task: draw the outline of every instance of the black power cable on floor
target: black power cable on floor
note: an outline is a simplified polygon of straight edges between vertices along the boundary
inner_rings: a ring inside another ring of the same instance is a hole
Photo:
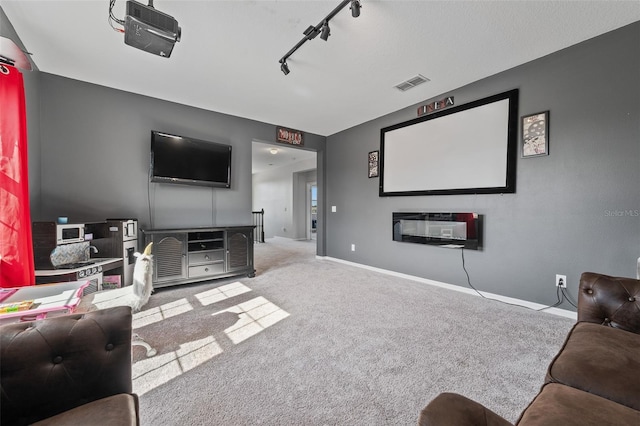
[[[576,304],[573,303],[565,292],[565,288],[558,286],[556,290],[557,301],[552,305],[546,306],[542,308],[536,309],[531,308],[518,304],[511,303],[503,301],[498,299],[486,297],[471,284],[470,277],[465,265],[464,248],[461,248],[462,266],[467,278],[467,282],[469,287],[473,289],[478,295],[485,299],[490,300],[497,301],[509,305],[521,307],[537,311],[543,311],[552,308],[557,307],[562,304],[564,300],[565,300],[573,306],[577,308]]]
[[[562,292],[562,294],[567,301],[574,307],[577,309],[577,303],[574,303],[569,296],[568,292],[566,288],[567,287],[558,287]]]

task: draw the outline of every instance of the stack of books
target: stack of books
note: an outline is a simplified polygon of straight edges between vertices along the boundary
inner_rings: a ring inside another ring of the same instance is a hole
[[[25,311],[30,309],[34,304],[34,300],[25,300],[19,302],[0,304],[0,315],[2,314],[21,311]]]

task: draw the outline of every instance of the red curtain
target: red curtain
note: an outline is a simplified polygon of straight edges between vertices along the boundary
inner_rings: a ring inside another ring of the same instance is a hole
[[[0,287],[21,287],[35,284],[29,198],[26,117],[23,76],[16,68],[0,64]]]

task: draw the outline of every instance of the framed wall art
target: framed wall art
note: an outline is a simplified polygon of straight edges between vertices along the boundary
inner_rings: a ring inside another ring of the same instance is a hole
[[[379,151],[376,150],[368,153],[368,176],[369,178],[378,177],[379,152]]]
[[[521,123],[522,127],[522,147],[521,156],[525,158],[548,155],[549,151],[549,111],[545,111],[522,117]]]

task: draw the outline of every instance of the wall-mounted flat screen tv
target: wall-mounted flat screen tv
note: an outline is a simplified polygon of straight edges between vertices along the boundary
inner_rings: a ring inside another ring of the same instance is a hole
[[[152,182],[158,182],[230,188],[232,147],[228,145],[181,136],[158,131],[151,131],[151,151],[150,178]]]
[[[497,193],[515,193],[516,164],[517,160],[518,89],[509,91],[431,114],[381,129],[379,196],[470,194]]]

